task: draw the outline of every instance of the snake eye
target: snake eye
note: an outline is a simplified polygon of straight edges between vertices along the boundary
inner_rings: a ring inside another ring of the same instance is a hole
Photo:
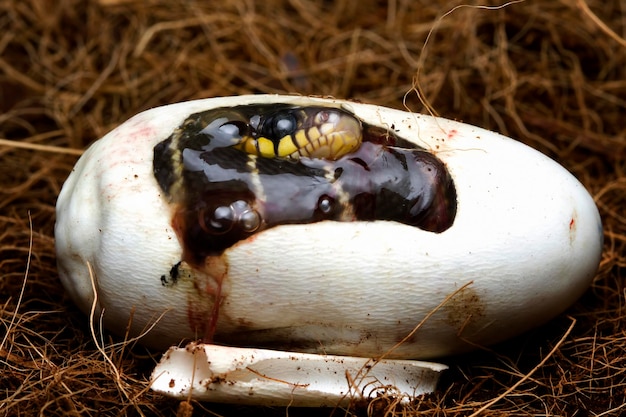
[[[319,199],[318,204],[318,208],[321,213],[327,215],[331,213],[334,207],[334,199],[326,195],[324,195]]]
[[[219,206],[211,212],[204,211],[200,213],[200,226],[206,231],[212,234],[220,234],[227,233],[232,227],[235,220],[235,214],[233,209],[229,206]]]
[[[237,200],[226,207],[226,205],[218,206],[213,209],[201,209],[198,214],[199,218],[199,224],[202,230],[212,235],[223,235],[238,229],[244,232],[251,233],[255,231],[260,227],[262,222],[260,214],[256,210],[251,207],[249,203],[243,200]]]
[[[297,128],[298,124],[295,115],[291,112],[284,112],[277,114],[269,120],[268,119],[269,124],[268,128],[269,128],[268,136],[272,138],[280,139],[288,135],[292,135]]]
[[[240,222],[241,226],[245,231],[250,233],[253,232],[259,228],[261,221],[259,214],[254,210],[248,210],[241,214],[240,218]]]
[[[234,214],[234,218],[238,223],[238,224],[244,231],[249,233],[253,232],[259,228],[261,224],[261,218],[257,211],[252,208],[249,203],[243,200],[237,200],[230,205],[230,208]]]

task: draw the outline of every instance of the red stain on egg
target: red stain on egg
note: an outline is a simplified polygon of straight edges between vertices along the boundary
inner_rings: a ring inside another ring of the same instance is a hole
[[[577,225],[577,214],[575,210],[570,217],[569,226],[569,236],[570,244],[574,244],[573,243],[576,237]]]
[[[206,325],[206,320],[207,314],[206,309],[198,308],[196,303],[188,299],[186,312],[187,314],[187,320],[189,324],[189,328],[196,334],[200,335],[204,332]]]
[[[205,259],[204,273],[214,282],[214,287],[206,286],[205,291],[214,298],[213,307],[206,323],[203,338],[203,343],[213,343],[213,338],[217,329],[220,307],[225,297],[222,293],[222,285],[228,274],[229,266],[224,257],[220,256],[210,256]]]
[[[448,139],[453,139],[458,133],[459,132],[455,129],[450,129],[452,130],[448,131],[447,136]]]
[[[135,141],[139,141],[153,138],[156,134],[155,130],[150,122],[142,117],[136,117],[128,121],[129,127],[128,131],[124,132],[125,140]]]
[[[138,128],[130,133],[130,138],[132,138],[132,140],[138,140],[150,138],[154,136],[155,132],[153,128],[148,124],[144,123],[143,123],[138,126]]]

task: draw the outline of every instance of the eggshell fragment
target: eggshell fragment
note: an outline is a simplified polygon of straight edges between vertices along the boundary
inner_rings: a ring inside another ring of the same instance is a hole
[[[405,337],[448,296],[463,287],[425,322],[416,333],[390,354],[393,359],[422,359],[439,357],[494,343],[521,333],[561,313],[586,290],[598,266],[602,245],[601,217],[590,195],[569,172],[542,154],[510,138],[463,123],[359,103],[298,97],[255,95],[200,100],[166,106],[140,113],[92,145],[81,158],[64,186],[57,203],[56,243],[60,278],[76,303],[87,312],[95,300],[87,263],[93,267],[98,313],[103,312],[104,326],[123,335],[130,320],[130,336],[142,335],[140,342],[158,349],[202,336],[204,322],[214,313],[217,279],[181,263],[183,248],[172,224],[172,209],[152,174],[154,146],[169,136],[190,114],[212,108],[254,103],[334,104],[342,106],[369,123],[384,127],[432,152],[443,161],[455,183],[458,207],[453,225],[440,234],[389,221],[341,223],[326,222],[277,226],[227,248],[218,263],[222,298],[214,340],[224,344],[377,358]]]
[[[231,347],[192,343],[185,348],[173,347],[168,350],[153,372],[151,388],[158,392],[183,399],[190,398],[215,402],[273,406],[318,407],[348,406],[351,402],[368,401],[380,396],[391,396],[405,403],[417,396],[434,390],[441,371],[447,369],[446,365],[410,360],[384,360],[376,361],[366,358],[309,354],[280,351]]]

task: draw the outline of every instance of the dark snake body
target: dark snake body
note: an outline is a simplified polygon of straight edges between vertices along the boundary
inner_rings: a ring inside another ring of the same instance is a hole
[[[176,207],[173,223],[183,241],[189,262],[201,262],[207,256],[218,255],[233,244],[265,229],[285,224],[300,224],[324,221],[362,221],[385,220],[399,222],[433,232],[442,232],[452,225],[456,212],[456,193],[452,179],[442,162],[432,154],[389,132],[367,124],[341,109],[342,117],[353,117],[362,131],[359,144],[350,151],[333,159],[302,156],[260,156],[257,152],[247,153],[245,143],[251,139],[251,126],[245,122],[255,116],[258,127],[269,113],[275,118],[282,113],[300,112],[307,107],[279,105],[255,105],[213,109],[191,115],[172,135],[154,148],[154,174],[161,188]],[[301,124],[292,132],[275,136],[263,134],[276,143],[288,139],[304,129]]]

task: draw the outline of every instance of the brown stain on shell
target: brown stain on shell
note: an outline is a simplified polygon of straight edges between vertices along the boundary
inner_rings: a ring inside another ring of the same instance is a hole
[[[445,322],[457,330],[457,335],[460,337],[470,336],[479,330],[479,323],[485,316],[485,306],[481,297],[477,290],[471,286],[467,286],[450,299],[443,307],[443,311],[445,315]]]
[[[175,276],[170,272],[169,281],[161,277],[161,285],[184,294],[183,302],[186,308],[187,323],[196,338],[211,339],[216,327],[219,315],[219,308],[225,297],[223,289],[223,284],[228,274],[228,265],[222,257],[208,257],[203,265],[193,264],[185,260],[180,262],[171,269],[176,271]],[[183,259],[187,258],[183,254]]]

